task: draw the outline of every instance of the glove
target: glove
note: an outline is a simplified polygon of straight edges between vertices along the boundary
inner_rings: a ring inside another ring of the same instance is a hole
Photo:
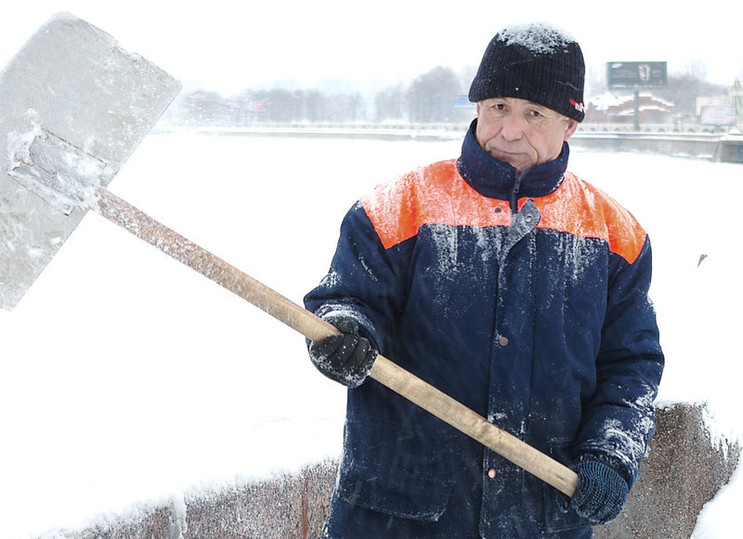
[[[319,341],[310,343],[308,348],[311,360],[317,369],[329,378],[350,388],[357,388],[367,379],[378,353],[367,339],[358,335],[358,324],[352,319],[348,317],[329,317],[325,319],[344,333],[329,336]]]
[[[609,466],[599,461],[587,459],[578,462],[575,470],[579,477],[578,486],[571,500],[571,504],[581,516],[589,520],[593,524],[604,524],[616,518],[621,511],[629,491],[628,483],[622,476]]]

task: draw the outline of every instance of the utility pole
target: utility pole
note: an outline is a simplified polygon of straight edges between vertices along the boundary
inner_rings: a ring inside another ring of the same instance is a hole
[[[634,91],[634,131],[639,133],[640,129],[640,103],[639,88],[635,86]]]

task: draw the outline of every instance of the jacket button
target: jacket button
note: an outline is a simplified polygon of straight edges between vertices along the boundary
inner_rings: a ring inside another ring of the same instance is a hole
[[[498,340],[498,342],[501,347],[505,347],[509,344],[509,340],[508,338],[504,336],[500,336]]]
[[[487,474],[490,479],[495,479],[496,475],[496,470],[491,468],[491,469],[488,470]]]
[[[495,207],[494,209],[495,213],[500,213],[504,210],[500,207]]]

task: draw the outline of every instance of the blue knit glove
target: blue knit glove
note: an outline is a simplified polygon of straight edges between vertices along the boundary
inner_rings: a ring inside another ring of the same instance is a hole
[[[629,486],[623,477],[609,466],[599,461],[587,459],[579,462],[574,468],[579,477],[578,486],[571,500],[571,504],[579,514],[590,521],[593,525],[606,523],[617,517],[621,511],[629,491]]]
[[[308,348],[311,360],[317,369],[329,378],[350,388],[359,387],[367,378],[378,353],[367,339],[358,334],[358,325],[352,318],[336,316],[326,320],[343,333],[329,336],[319,341],[310,343]]]

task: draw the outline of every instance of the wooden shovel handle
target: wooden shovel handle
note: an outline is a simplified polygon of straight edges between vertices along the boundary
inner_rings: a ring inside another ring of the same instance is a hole
[[[103,188],[96,188],[95,201],[90,203],[91,209],[177,260],[254,305],[313,341],[338,333],[337,329],[327,322],[150,217],[124,200]],[[571,497],[577,487],[578,477],[573,471],[507,432],[497,427],[475,412],[399,366],[379,354],[369,376],[514,463]]]

